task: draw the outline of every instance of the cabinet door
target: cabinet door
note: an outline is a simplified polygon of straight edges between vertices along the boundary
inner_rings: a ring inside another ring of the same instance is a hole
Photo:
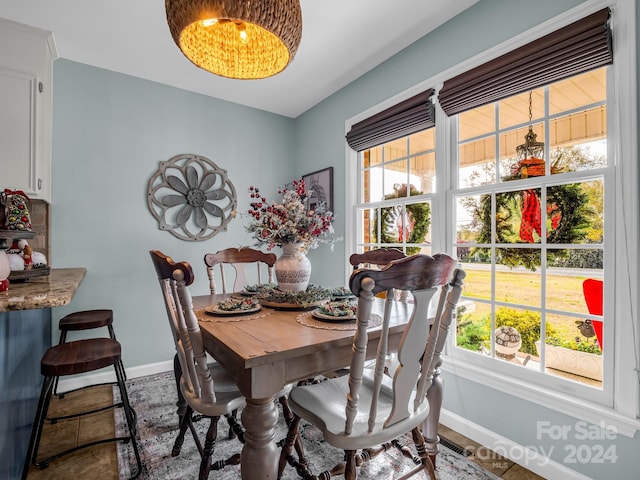
[[[24,190],[27,195],[32,196],[38,193],[39,188],[35,146],[37,109],[36,101],[38,80],[36,76],[26,73],[0,68],[0,134],[0,185],[9,188],[18,188]]]

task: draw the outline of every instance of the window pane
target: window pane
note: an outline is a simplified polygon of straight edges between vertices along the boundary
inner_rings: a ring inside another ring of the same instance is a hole
[[[601,242],[603,238],[603,204],[604,196],[602,180],[553,186],[547,188],[547,205],[546,209],[547,221],[547,242],[554,244],[579,244]]]
[[[374,232],[375,242],[382,245],[395,244],[399,243],[400,232],[399,227],[403,213],[403,207],[401,203],[394,205],[377,209],[374,220]]]
[[[409,148],[410,146],[409,154],[413,154],[417,153],[424,152],[435,149],[435,128],[430,128],[430,129],[419,132],[410,136],[409,139]]]
[[[435,152],[432,152],[427,154],[421,155],[411,158],[410,163],[410,176],[412,184],[419,191],[423,193],[430,193],[435,192],[436,185]]]
[[[383,162],[382,153],[382,146],[377,146],[363,152],[364,166],[365,168],[370,166],[379,164]]]
[[[495,127],[495,108],[494,104],[490,104],[465,112],[459,114],[458,135],[459,140],[462,141],[477,137],[488,133],[494,131]]]
[[[501,327],[509,332],[510,337],[516,337],[520,335],[521,345],[517,352],[517,358],[513,360],[514,363],[525,364],[530,360],[530,356],[534,356],[537,354],[536,343],[540,338],[541,328],[541,316],[539,312],[525,309],[505,307],[499,307],[496,311],[496,336],[498,336]],[[511,327],[509,330],[504,327]],[[518,333],[513,333],[513,329]]]
[[[586,142],[600,140],[606,138],[606,106],[598,106],[598,107],[567,115],[553,119],[550,123],[550,144],[554,147],[564,147],[573,145],[582,142]]]
[[[407,156],[407,137],[403,137],[403,138],[389,142],[383,145],[384,153],[384,157],[385,161],[387,161]]]
[[[458,304],[456,320],[456,345],[467,350],[488,354],[490,351],[490,344],[491,308],[489,304],[475,301],[461,300]],[[465,290],[467,280],[465,278]]]
[[[590,170],[591,169],[602,168],[607,166],[607,142],[605,138],[604,140],[591,141],[571,146],[554,148],[550,151],[551,169],[552,174]]]
[[[603,274],[603,265],[604,251],[600,248],[592,248],[588,249],[551,249],[548,251],[547,268],[570,269],[581,269],[579,275],[590,277],[594,276],[601,278]]]
[[[477,265],[474,263],[490,263],[491,257],[490,249],[477,248],[472,250],[471,258],[473,258],[474,264],[466,263],[461,266],[467,274],[464,281],[463,292],[463,296],[476,299],[492,300],[491,290],[492,286],[491,277],[491,270],[483,265]]]
[[[478,186],[495,183],[495,160],[496,156],[495,147],[495,137],[491,136],[471,142],[460,144],[459,149],[459,157],[458,184],[460,188]]]
[[[506,181],[531,177],[545,175],[544,159],[523,159],[519,158],[516,148],[525,142],[525,136],[529,131],[529,126],[511,130],[500,135],[500,148],[501,170],[500,174],[502,181]],[[541,143],[544,139],[544,126],[541,124],[536,124],[532,125],[533,134],[537,135],[536,141]]]
[[[595,335],[587,337],[581,333],[577,326],[575,318],[558,315],[549,315],[547,322],[547,332],[545,350],[545,371],[549,374],[565,378],[602,389],[602,377],[603,359],[601,350]],[[537,346],[540,351],[541,346],[539,341]]]
[[[480,195],[474,196],[459,196],[455,198],[456,230],[456,243],[477,243],[480,231],[480,224],[477,211],[480,203]]]
[[[431,214],[430,213],[431,207],[429,202],[423,202],[404,205],[400,204],[379,208],[381,234],[376,241],[383,244],[416,244],[429,243],[431,238],[430,233]],[[408,256],[419,252],[419,248],[406,249]],[[373,227],[377,233],[377,225]]]
[[[402,185],[407,185],[407,168],[408,164],[406,160],[402,160],[388,164],[385,164],[384,173],[384,199],[395,198],[401,195],[396,193],[401,189]]]
[[[497,243],[540,243],[541,233],[540,188],[505,192],[496,194],[496,208],[495,227]],[[481,208],[486,212],[486,207],[482,203],[490,201],[487,195],[482,197]]]
[[[553,272],[553,270],[548,272],[546,280],[546,296],[547,308],[554,310],[576,313],[587,313],[586,304],[584,300],[583,287],[583,283],[584,277],[579,277],[575,270]]]
[[[370,243],[374,241],[374,211],[370,209],[359,209],[359,213],[358,217],[361,225],[362,231],[363,236],[360,243]]]
[[[539,251],[528,249],[496,249],[496,257],[502,261],[496,267],[495,292],[495,300],[501,302],[529,306],[539,307],[541,300],[541,275],[538,267],[535,272],[520,266],[513,268],[508,268],[513,258],[522,258],[525,254],[529,256],[528,262],[539,266]]]
[[[600,68],[556,83],[549,86],[549,113],[552,115],[574,109],[594,103],[606,101],[606,68]]]
[[[508,128],[512,126],[525,123],[529,123],[533,120],[544,117],[544,89],[540,88],[531,92],[531,116],[530,118],[529,91],[503,100],[498,102],[499,114],[500,119],[499,124],[500,129]]]
[[[398,230],[400,234],[399,239],[402,238],[407,244],[422,244],[431,242],[431,206],[429,202],[423,202],[419,203],[410,203],[405,206],[405,216],[400,219]],[[419,248],[407,248],[407,255],[419,253]]]
[[[366,202],[370,202],[382,200],[383,184],[383,169],[380,165],[364,171],[363,180],[368,180],[368,184],[363,184],[364,200]]]

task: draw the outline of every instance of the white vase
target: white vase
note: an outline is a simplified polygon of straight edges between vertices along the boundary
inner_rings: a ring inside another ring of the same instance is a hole
[[[311,268],[311,264],[304,251],[300,251],[300,244],[284,244],[282,247],[283,253],[277,260],[275,264],[275,273],[279,289],[285,291],[305,291],[309,283]]]

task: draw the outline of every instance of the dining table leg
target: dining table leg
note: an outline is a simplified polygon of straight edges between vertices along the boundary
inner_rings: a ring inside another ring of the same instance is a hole
[[[245,432],[244,437],[245,441],[241,455],[241,480],[276,480],[279,460],[279,451],[275,441],[275,429],[278,418],[278,412],[275,405],[275,397],[261,399],[247,399],[246,405],[242,411],[241,418]]]

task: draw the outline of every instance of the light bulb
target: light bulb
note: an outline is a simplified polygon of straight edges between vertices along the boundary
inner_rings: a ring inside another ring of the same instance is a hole
[[[218,23],[218,19],[216,18],[208,18],[210,19],[201,20],[201,25],[206,28],[206,27],[210,27]]]
[[[244,22],[237,22],[235,23],[237,30],[238,30],[240,39],[243,44],[247,44],[248,42],[248,36],[246,31],[246,27]]]

